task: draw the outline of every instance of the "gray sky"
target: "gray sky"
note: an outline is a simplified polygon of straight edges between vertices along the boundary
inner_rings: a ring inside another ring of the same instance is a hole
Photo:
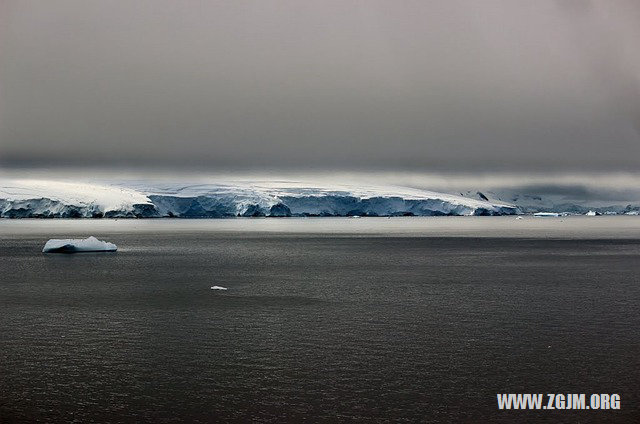
[[[640,157],[640,4],[637,0],[383,1],[270,1],[0,0],[0,165],[169,165],[179,167],[206,166],[224,168],[338,168],[440,170],[638,170]]]

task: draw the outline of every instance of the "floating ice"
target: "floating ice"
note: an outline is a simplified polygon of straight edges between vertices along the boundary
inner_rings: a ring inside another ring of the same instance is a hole
[[[88,252],[113,252],[117,250],[117,246],[115,244],[99,240],[92,236],[85,239],[50,239],[45,245],[42,251],[44,253],[65,253]]]
[[[560,213],[552,212],[538,212],[533,214],[536,217],[558,217],[562,215]]]
[[[228,290],[227,288],[220,286],[212,286],[211,289],[214,290]]]

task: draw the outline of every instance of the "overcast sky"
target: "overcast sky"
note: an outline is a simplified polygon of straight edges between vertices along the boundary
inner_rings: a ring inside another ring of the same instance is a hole
[[[308,168],[446,170],[637,170],[640,166],[640,5],[637,0],[385,1],[272,1],[0,0],[0,163],[4,165],[142,165],[229,168]]]

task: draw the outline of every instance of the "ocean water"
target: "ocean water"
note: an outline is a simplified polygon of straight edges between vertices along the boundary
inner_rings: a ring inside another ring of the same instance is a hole
[[[640,217],[573,217],[567,218],[443,217],[430,218],[159,220],[0,220],[0,422],[433,422],[638,422],[640,418]],[[620,393],[622,409],[605,411],[499,411],[495,393],[603,393]],[[62,255],[41,253],[42,245],[51,237],[86,237],[90,235],[118,244],[118,253]],[[227,287],[227,291],[210,290],[213,285]]]

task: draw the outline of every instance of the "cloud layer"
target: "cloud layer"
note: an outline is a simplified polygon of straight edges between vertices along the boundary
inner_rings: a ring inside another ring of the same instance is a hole
[[[5,165],[144,165],[227,168],[300,168],[480,170],[636,170],[640,164],[640,53],[636,42],[640,37],[640,7],[637,1],[398,1],[243,1],[233,2],[169,1],[3,0],[0,4],[0,162]]]

